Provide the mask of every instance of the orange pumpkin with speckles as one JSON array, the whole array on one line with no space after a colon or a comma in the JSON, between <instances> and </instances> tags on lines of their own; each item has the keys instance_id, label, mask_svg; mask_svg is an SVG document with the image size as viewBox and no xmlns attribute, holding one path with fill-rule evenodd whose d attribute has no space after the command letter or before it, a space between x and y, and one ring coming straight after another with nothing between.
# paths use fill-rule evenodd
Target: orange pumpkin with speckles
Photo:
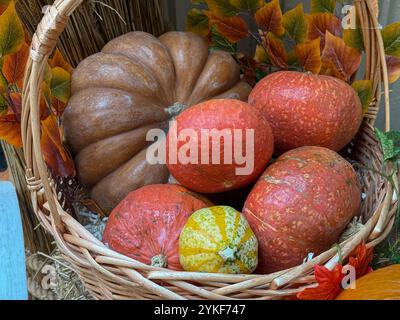
<instances>
[{"instance_id":1,"label":"orange pumpkin with speckles","mask_svg":"<svg viewBox=\"0 0 400 320\"><path fill-rule=\"evenodd\" d=\"M338 151L344 147L351 141L358 131L362 121L362 107L358 95L352 87L339 79L328 76L288 71L282 71L269 75L259 82L250 95L249 103L257 108L271 125L275 139L275 151L281 153L301 146L319 146Z\"/></svg>"},{"instance_id":2,"label":"orange pumpkin with speckles","mask_svg":"<svg viewBox=\"0 0 400 320\"><path fill-rule=\"evenodd\" d=\"M201 103L182 112L176 119L176 126L170 128L167 139L167 167L176 180L185 187L200 193L216 193L234 190L247 185L255 181L266 167L272 156L274 143L271 127L258 111L248 104L237 100L227 99L215 99ZM193 134L189 137L185 137L188 132ZM230 144L231 148L226 147ZM176 157L172 156L175 152Z\"/></svg>"},{"instance_id":3,"label":"orange pumpkin with speckles","mask_svg":"<svg viewBox=\"0 0 400 320\"><path fill-rule=\"evenodd\" d=\"M355 171L349 163L335 152L326 148L316 147L303 147L286 152L273 164L266 170L250 193L243 208L243 212L259 241L259 260L258 273L269 273L293 267L302 263L309 253L317 255L325 251L338 241L341 234L353 217L359 213L361 198L361 194Z\"/></svg>"}]
</instances>

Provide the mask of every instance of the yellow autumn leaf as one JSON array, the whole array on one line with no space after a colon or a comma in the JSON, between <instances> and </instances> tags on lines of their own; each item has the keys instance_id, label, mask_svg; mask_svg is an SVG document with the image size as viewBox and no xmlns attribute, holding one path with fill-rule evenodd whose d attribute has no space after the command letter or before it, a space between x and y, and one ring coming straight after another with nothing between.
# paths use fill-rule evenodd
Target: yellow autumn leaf
<instances>
[{"instance_id":1,"label":"yellow autumn leaf","mask_svg":"<svg viewBox=\"0 0 400 320\"><path fill-rule=\"evenodd\" d=\"M229 1L231 2L233 6L240 10L244 10L248 11L253 12L260 8L264 4L264 0L233 0Z\"/></svg>"},{"instance_id":2,"label":"yellow autumn leaf","mask_svg":"<svg viewBox=\"0 0 400 320\"><path fill-rule=\"evenodd\" d=\"M367 112L372 101L373 96L372 95L372 81L370 80L357 80L359 81L354 81L352 85L353 89L358 93L363 109L364 114Z\"/></svg>"},{"instance_id":3,"label":"yellow autumn leaf","mask_svg":"<svg viewBox=\"0 0 400 320\"><path fill-rule=\"evenodd\" d=\"M15 8L15 4L12 0L4 12L0 17L0 58L4 57L5 55L14 53L20 50L25 40L25 36L22 24L17 14Z\"/></svg>"},{"instance_id":4,"label":"yellow autumn leaf","mask_svg":"<svg viewBox=\"0 0 400 320\"><path fill-rule=\"evenodd\" d=\"M304 69L304 70L312 72L319 75L322 65L320 47L320 38L301 44L298 44L295 49L297 60L301 65Z\"/></svg>"},{"instance_id":5,"label":"yellow autumn leaf","mask_svg":"<svg viewBox=\"0 0 400 320\"><path fill-rule=\"evenodd\" d=\"M59 67L56 67L52 69L52 77L50 83L50 87L52 95L61 101L65 103L67 103L68 100L70 96L71 88L71 74L65 70Z\"/></svg>"},{"instance_id":6,"label":"yellow autumn leaf","mask_svg":"<svg viewBox=\"0 0 400 320\"><path fill-rule=\"evenodd\" d=\"M256 62L263 63L267 63L269 60L268 56L263 46L261 45L257 45L255 54L254 59Z\"/></svg>"},{"instance_id":7,"label":"yellow autumn leaf","mask_svg":"<svg viewBox=\"0 0 400 320\"><path fill-rule=\"evenodd\" d=\"M222 18L225 17L232 17L238 14L240 10L238 10L234 5L233 6L229 0L205 0L206 4L207 4L210 11L215 15Z\"/></svg>"},{"instance_id":8,"label":"yellow autumn leaf","mask_svg":"<svg viewBox=\"0 0 400 320\"><path fill-rule=\"evenodd\" d=\"M209 25L209 20L208 16L204 14L201 10L195 8L191 10L190 10L187 16L186 25L186 30L197 34L203 37L206 37L209 33L210 32Z\"/></svg>"},{"instance_id":9,"label":"yellow autumn leaf","mask_svg":"<svg viewBox=\"0 0 400 320\"><path fill-rule=\"evenodd\" d=\"M400 57L400 22L396 22L394 23L389 25L385 27L382 31L382 35L384 44L385 52L388 56L389 55L397 57Z\"/></svg>"},{"instance_id":10,"label":"yellow autumn leaf","mask_svg":"<svg viewBox=\"0 0 400 320\"><path fill-rule=\"evenodd\" d=\"M285 34L285 30L283 24L283 17L281 8L278 0L273 0L266 4L257 11L255 15L255 19L258 27L266 33L272 32L275 36L279 37Z\"/></svg>"},{"instance_id":11,"label":"yellow autumn leaf","mask_svg":"<svg viewBox=\"0 0 400 320\"><path fill-rule=\"evenodd\" d=\"M306 40L307 36L307 30L308 26L307 21L303 8L303 4L299 4L293 9L286 12L283 16L283 25L286 30L287 34L297 43L302 43Z\"/></svg>"}]
</instances>

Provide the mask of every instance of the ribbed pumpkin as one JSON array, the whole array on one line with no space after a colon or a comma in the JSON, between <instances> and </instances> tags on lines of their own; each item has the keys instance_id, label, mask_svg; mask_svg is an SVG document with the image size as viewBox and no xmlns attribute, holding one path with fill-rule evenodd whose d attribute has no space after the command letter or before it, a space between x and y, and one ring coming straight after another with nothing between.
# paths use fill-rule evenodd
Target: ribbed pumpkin
<instances>
[{"instance_id":1,"label":"ribbed pumpkin","mask_svg":"<svg viewBox=\"0 0 400 320\"><path fill-rule=\"evenodd\" d=\"M180 262L185 271L236 274L241 273L251 273L256 268L258 260L258 243L254 234L247 221L241 213L230 207L224 206L216 206L196 211L189 219L183 229L179 239L179 250Z\"/></svg>"},{"instance_id":2,"label":"ribbed pumpkin","mask_svg":"<svg viewBox=\"0 0 400 320\"><path fill-rule=\"evenodd\" d=\"M356 288L345 290L338 296L337 300L400 300L400 264L397 264L374 271L356 280Z\"/></svg>"},{"instance_id":3,"label":"ribbed pumpkin","mask_svg":"<svg viewBox=\"0 0 400 320\"><path fill-rule=\"evenodd\" d=\"M146 149L149 145L145 138L149 130L155 128L168 129L168 121L181 112L184 108L212 98L233 98L246 100L251 88L240 80L240 68L230 54L219 51L209 53L207 43L199 36L192 33L178 32L168 32L158 39L149 34L141 32L132 32L115 39L108 43L101 52L88 57L79 64L72 76L72 95L63 116L63 123L66 138L75 156L76 165L80 180L90 189L91 195L106 212L110 211L131 191L148 184L165 183L168 179L168 172L165 165L150 165L146 158Z\"/></svg>"},{"instance_id":4,"label":"ribbed pumpkin","mask_svg":"<svg viewBox=\"0 0 400 320\"><path fill-rule=\"evenodd\" d=\"M178 242L179 236L187 220L194 211L212 205L207 200L181 186L164 184L166 185L149 185L132 192L112 211L104 231L103 240L110 248L116 251L146 264L178 270L181 270L178 252Z\"/></svg>"}]
</instances>

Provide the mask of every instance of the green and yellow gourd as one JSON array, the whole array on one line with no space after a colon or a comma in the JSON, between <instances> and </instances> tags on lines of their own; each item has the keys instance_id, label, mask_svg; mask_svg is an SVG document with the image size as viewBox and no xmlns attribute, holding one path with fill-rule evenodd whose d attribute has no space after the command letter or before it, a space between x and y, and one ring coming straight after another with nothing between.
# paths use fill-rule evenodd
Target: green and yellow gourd
<instances>
[{"instance_id":1,"label":"green and yellow gourd","mask_svg":"<svg viewBox=\"0 0 400 320\"><path fill-rule=\"evenodd\" d=\"M179 254L181 266L187 271L197 272L220 273L236 274L241 273L250 273L254 271L257 266L258 260L258 242L246 219L241 213L230 207L224 206L216 206L214 207L200 209L191 215L181 233L179 241Z\"/></svg>"}]
</instances>

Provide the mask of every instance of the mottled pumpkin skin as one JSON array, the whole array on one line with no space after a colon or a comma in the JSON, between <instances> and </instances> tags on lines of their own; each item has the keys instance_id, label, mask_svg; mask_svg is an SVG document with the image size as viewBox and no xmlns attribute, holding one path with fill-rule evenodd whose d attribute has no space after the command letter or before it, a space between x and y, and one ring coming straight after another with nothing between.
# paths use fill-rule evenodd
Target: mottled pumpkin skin
<instances>
[{"instance_id":1,"label":"mottled pumpkin skin","mask_svg":"<svg viewBox=\"0 0 400 320\"><path fill-rule=\"evenodd\" d=\"M249 96L249 103L257 108L272 126L275 139L275 152L280 153L303 146L319 146L338 151L347 145L359 130L362 120L362 108L360 100L357 94L350 85L338 79L328 76L288 71L282 71L269 75L259 82Z\"/></svg>"},{"instance_id":2,"label":"mottled pumpkin skin","mask_svg":"<svg viewBox=\"0 0 400 320\"><path fill-rule=\"evenodd\" d=\"M171 108L176 102L189 106L213 98L234 98L246 100L252 88L240 80L240 68L230 54L218 51L209 53L207 43L199 36L192 33L180 32L170 32L163 35L158 39L151 35L143 32L130 32L109 42L102 51L83 60L72 74L72 95L62 118L66 139L74 154L78 174L82 183L88 187L92 196L106 213L110 212L129 192L148 184L166 183L168 179L168 170L164 164L151 165L146 158L146 150L150 143L146 141L146 134L150 129L159 128L168 131L168 121L177 114Z\"/></svg>"},{"instance_id":3,"label":"mottled pumpkin skin","mask_svg":"<svg viewBox=\"0 0 400 320\"><path fill-rule=\"evenodd\" d=\"M342 293L338 296L337 300L400 300L400 264L397 264L374 271L356 280L356 288L342 291Z\"/></svg>"},{"instance_id":4,"label":"mottled pumpkin skin","mask_svg":"<svg viewBox=\"0 0 400 320\"><path fill-rule=\"evenodd\" d=\"M247 185L256 180L265 168L272 157L273 149L273 137L271 127L262 117L258 111L248 104L237 100L223 99L207 101L187 109L176 118L176 129L177 135L172 135L170 130L167 139L167 155L169 154L171 146L177 145L178 152L187 141L177 141L176 137L184 130L189 129L194 130L199 138L203 129L229 130L234 138L234 129L241 130L243 155L246 153L246 129L254 130L254 154L250 153L249 156L253 157L254 165L253 171L246 175L237 175L236 168L245 166L235 161L234 148L232 146L232 163L228 164L224 157L224 146L222 142L219 147L210 143L209 154L209 164L200 163L194 164L179 163L179 157L176 164L170 162L169 156L167 156L167 166L170 172L179 183L192 190L202 193L217 193L237 189ZM212 154L221 154L220 163L212 164ZM198 143L198 152L199 158L204 152L201 147L201 143Z\"/></svg>"},{"instance_id":5,"label":"mottled pumpkin skin","mask_svg":"<svg viewBox=\"0 0 400 320\"><path fill-rule=\"evenodd\" d=\"M146 264L166 267L176 270L183 270L179 264L178 245L179 236L187 220L194 211L210 206L210 202L200 196L193 193L181 186L175 185L149 185L132 192L113 210L109 217L103 236L103 242L116 251ZM160 260L165 261L165 265L160 265Z\"/></svg>"},{"instance_id":6,"label":"mottled pumpkin skin","mask_svg":"<svg viewBox=\"0 0 400 320\"><path fill-rule=\"evenodd\" d=\"M317 255L328 249L339 240L340 235L353 217L359 213L361 198L361 194L355 171L349 163L335 152L325 148L317 147L302 147L285 153L265 171L249 195L243 208L243 212L259 241L259 262L258 273L268 273L289 268L301 264L309 252Z\"/></svg>"},{"instance_id":7,"label":"mottled pumpkin skin","mask_svg":"<svg viewBox=\"0 0 400 320\"><path fill-rule=\"evenodd\" d=\"M185 271L216 273L240 274L245 273L251 273L256 268L258 260L258 243L256 238L248 223L242 214L231 207L223 206L217 206L198 210L190 217L181 233L179 240L179 248L180 262Z\"/></svg>"}]
</instances>

